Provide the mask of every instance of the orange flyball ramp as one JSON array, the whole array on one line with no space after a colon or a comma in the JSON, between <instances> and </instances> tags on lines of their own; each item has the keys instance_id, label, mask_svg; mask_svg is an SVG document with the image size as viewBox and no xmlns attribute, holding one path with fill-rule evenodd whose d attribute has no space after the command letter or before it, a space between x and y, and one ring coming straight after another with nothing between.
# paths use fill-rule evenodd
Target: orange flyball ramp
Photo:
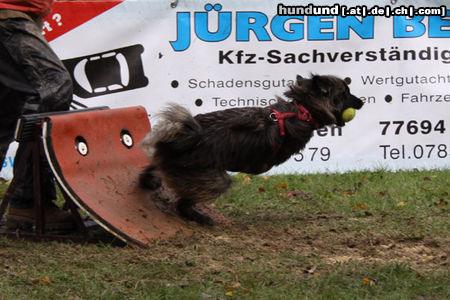
<instances>
[{"instance_id":1,"label":"orange flyball ramp","mask_svg":"<svg viewBox=\"0 0 450 300\"><path fill-rule=\"evenodd\" d=\"M186 223L177 216L158 208L149 193L138 187L138 174L148 165L148 160L138 144L150 130L150 125L146 109L140 106L126 108L94 110L76 113L50 115L42 119L42 141L45 155L56 178L61 187L74 203L104 228L125 242L142 247L151 246L155 239L164 239L179 232L189 234Z\"/></svg>"}]
</instances>

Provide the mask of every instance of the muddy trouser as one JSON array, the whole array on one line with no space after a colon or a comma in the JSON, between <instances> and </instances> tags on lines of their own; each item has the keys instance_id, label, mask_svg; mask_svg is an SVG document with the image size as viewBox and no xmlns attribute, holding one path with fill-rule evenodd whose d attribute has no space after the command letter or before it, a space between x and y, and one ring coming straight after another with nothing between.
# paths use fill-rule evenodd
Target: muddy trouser
<instances>
[{"instance_id":1,"label":"muddy trouser","mask_svg":"<svg viewBox=\"0 0 450 300\"><path fill-rule=\"evenodd\" d=\"M0 20L0 171L3 164L8 147L13 140L16 122L22 114L39 113L65 110L69 108L72 97L72 82L69 74L64 66L42 35L41 30L35 23L26 19L17 18ZM32 159L28 159L25 170L20 176L18 185L12 197L10 205L15 208L29 208L33 206L33 172ZM44 201L50 201L56 199L56 194L53 176L48 165L44 165L42 177L44 184L43 193ZM17 167L24 153L26 143L20 143L18 147L13 166ZM14 172L16 176L16 168Z\"/></svg>"}]
</instances>

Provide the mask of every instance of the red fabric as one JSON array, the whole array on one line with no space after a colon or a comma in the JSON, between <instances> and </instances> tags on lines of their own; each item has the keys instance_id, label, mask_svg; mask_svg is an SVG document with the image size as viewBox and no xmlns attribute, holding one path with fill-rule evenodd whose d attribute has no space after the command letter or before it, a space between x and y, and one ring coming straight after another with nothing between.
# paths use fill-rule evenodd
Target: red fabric
<instances>
[{"instance_id":1,"label":"red fabric","mask_svg":"<svg viewBox=\"0 0 450 300\"><path fill-rule=\"evenodd\" d=\"M118 1L58 1L54 2L52 13L52 15L43 20L47 21L52 30L48 30L45 26L44 28L45 37L49 42L70 31L75 28L96 17L115 6L123 2L123 0ZM61 18L61 23L59 23L52 17L59 14Z\"/></svg>"},{"instance_id":2,"label":"red fabric","mask_svg":"<svg viewBox=\"0 0 450 300\"><path fill-rule=\"evenodd\" d=\"M293 117L297 117L299 120L303 120L308 121L312 123L314 127L319 128L320 126L305 107L301 105L297 106L300 111L301 111L301 115L300 113L291 112L281 113L274 109L270 107L267 108L272 111L276 120L278 121L280 129L280 135L285 136L285 134L284 119Z\"/></svg>"},{"instance_id":3,"label":"red fabric","mask_svg":"<svg viewBox=\"0 0 450 300\"><path fill-rule=\"evenodd\" d=\"M0 0L0 9L8 9L20 11L25 12L30 12L35 14L41 17L47 17L51 12L53 0Z\"/></svg>"},{"instance_id":4,"label":"red fabric","mask_svg":"<svg viewBox=\"0 0 450 300\"><path fill-rule=\"evenodd\" d=\"M267 108L273 112L276 119L278 120L279 124L280 131L280 135L284 136L285 135L284 120L284 119L297 116L297 114L292 112L285 113L281 113L274 109L269 107L270 108Z\"/></svg>"},{"instance_id":5,"label":"red fabric","mask_svg":"<svg viewBox=\"0 0 450 300\"><path fill-rule=\"evenodd\" d=\"M270 107L266 108L273 112L273 118L279 123L280 133L281 136L285 136L285 129L284 122L286 118L296 117L300 120L304 120L310 122L316 129L320 128L320 124L315 120L307 109L301 105L297 106L301 113L290 112L282 113ZM274 149L268 161L272 161L278 153L281 148L282 144L278 144Z\"/></svg>"}]
</instances>

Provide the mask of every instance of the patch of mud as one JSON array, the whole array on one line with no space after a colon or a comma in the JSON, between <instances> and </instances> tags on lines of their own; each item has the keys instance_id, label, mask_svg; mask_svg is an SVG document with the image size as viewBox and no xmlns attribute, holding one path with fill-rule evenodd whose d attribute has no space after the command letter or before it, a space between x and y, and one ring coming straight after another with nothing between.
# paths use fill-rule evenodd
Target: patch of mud
<instances>
[{"instance_id":1,"label":"patch of mud","mask_svg":"<svg viewBox=\"0 0 450 300\"><path fill-rule=\"evenodd\" d=\"M403 240L393 237L386 237L383 232L367 233L363 229L345 224L350 221L339 215L329 215L324 212L311 217L291 218L287 214L284 223L279 215L271 217L266 216L258 221L241 219L234 221L232 227L219 226L215 227L204 227L191 224L194 228L194 234L191 238L179 237L175 240L164 242L164 253L161 253L161 258L168 253L173 257L198 267L193 273L198 272L200 277L203 272L214 273L233 268L233 265L244 262L253 263L273 263L266 258L287 257L296 257L287 263L295 263L295 259L304 259L306 264L314 260L319 263L332 265L353 262L376 263L405 263L418 270L429 271L444 270L448 268L448 253L450 253L450 239L441 237L432 237L422 240Z\"/></svg>"}]
</instances>

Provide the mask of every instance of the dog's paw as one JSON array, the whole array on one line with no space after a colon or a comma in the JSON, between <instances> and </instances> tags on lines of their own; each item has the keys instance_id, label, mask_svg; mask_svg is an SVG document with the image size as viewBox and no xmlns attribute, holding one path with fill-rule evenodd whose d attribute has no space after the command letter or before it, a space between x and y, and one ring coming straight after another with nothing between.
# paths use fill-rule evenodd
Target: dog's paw
<instances>
[{"instance_id":1,"label":"dog's paw","mask_svg":"<svg viewBox=\"0 0 450 300\"><path fill-rule=\"evenodd\" d=\"M206 225L211 226L215 225L215 223L213 219L209 216L203 213L190 203L185 203L181 199L177 206L178 213L184 218L188 220L197 222L201 225Z\"/></svg>"},{"instance_id":2,"label":"dog's paw","mask_svg":"<svg viewBox=\"0 0 450 300\"><path fill-rule=\"evenodd\" d=\"M141 173L139 177L139 181L140 187L151 190L155 190L161 187L162 183L161 179L153 174L153 169L149 168L145 170L145 171Z\"/></svg>"},{"instance_id":3,"label":"dog's paw","mask_svg":"<svg viewBox=\"0 0 450 300\"><path fill-rule=\"evenodd\" d=\"M141 187L151 190L155 190L161 187L162 183L160 179L156 177L149 178L145 178L145 180L142 180L142 176L140 182Z\"/></svg>"}]
</instances>

